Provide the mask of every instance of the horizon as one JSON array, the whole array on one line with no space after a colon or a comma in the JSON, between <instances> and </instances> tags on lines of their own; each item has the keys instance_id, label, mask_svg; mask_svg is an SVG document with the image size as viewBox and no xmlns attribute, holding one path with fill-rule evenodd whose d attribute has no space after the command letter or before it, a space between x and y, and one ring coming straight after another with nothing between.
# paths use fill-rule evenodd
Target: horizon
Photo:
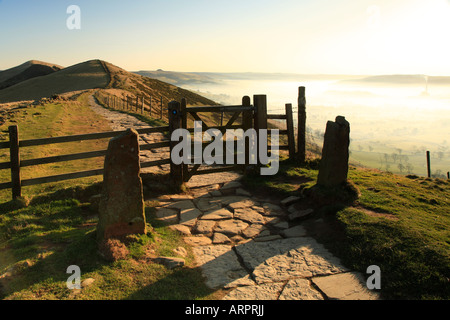
<instances>
[{"instance_id":1,"label":"horizon","mask_svg":"<svg viewBox=\"0 0 450 320\"><path fill-rule=\"evenodd\" d=\"M140 72L158 72L189 73L207 73L230 74L256 74L289 75L312 76L356 76L366 77L387 76L417 76L440 77L450 77L450 75L415 74L412 73L408 74L393 73L391 74L349 74L327 73L304 73L282 72L266 72L244 71L233 72L227 71L190 71L168 70L164 70L159 68L151 70L149 69L124 70L131 73ZM100 60L110 63L112 62L101 59L89 59L85 61L81 61L70 65L64 66L60 64L53 61L44 61L36 59L29 59L22 63L2 69L0 71L5 71L12 68L19 66L26 63L34 61L58 65L64 68L68 68L77 64L84 63L89 61ZM123 68L119 65L112 63L118 67Z\"/></svg>"},{"instance_id":2,"label":"horizon","mask_svg":"<svg viewBox=\"0 0 450 320\"><path fill-rule=\"evenodd\" d=\"M69 30L67 20L72 16L66 12L72 2L60 1L2 0L0 4L0 34L3 44L0 69L5 70L33 59L61 65L66 67L97 57L127 70L142 71L166 70L176 72L313 74L318 75L412 75L450 76L450 66L447 62L450 51L450 45L446 40L446 33L450 28L450 0L401 0L394 2L386 0L364 0L357 3L348 0L334 1L260 0L216 2L212 3L204 0L182 1L136 1L132 2L99 0L94 3L84 0L74 2L80 9L80 30Z\"/></svg>"}]
</instances>

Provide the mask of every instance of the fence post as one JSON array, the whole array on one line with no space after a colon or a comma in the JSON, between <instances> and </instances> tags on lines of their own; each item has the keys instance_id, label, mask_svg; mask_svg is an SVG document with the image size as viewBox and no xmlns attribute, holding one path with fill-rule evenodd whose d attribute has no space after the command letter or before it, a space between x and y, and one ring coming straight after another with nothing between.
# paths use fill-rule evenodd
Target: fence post
<instances>
[{"instance_id":1,"label":"fence post","mask_svg":"<svg viewBox=\"0 0 450 320\"><path fill-rule=\"evenodd\" d=\"M263 129L267 129L267 96L265 95L254 95L254 99L253 97L255 110L254 117L254 126L256 131L258 147L258 154L259 152L259 130ZM269 136L267 136L268 138L269 140Z\"/></svg>"},{"instance_id":2,"label":"fence post","mask_svg":"<svg viewBox=\"0 0 450 320\"><path fill-rule=\"evenodd\" d=\"M244 132L245 132L253 127L253 113L250 109L249 111L244 111L242 114L242 125ZM245 158L244 173L246 168L250 163L250 143L252 143L253 142L249 139L247 144L245 140L244 142L245 146ZM242 100L242 106L247 107L251 106L251 100L249 96L244 96Z\"/></svg>"},{"instance_id":3,"label":"fence post","mask_svg":"<svg viewBox=\"0 0 450 320\"><path fill-rule=\"evenodd\" d=\"M177 129L182 128L182 123L181 106L180 102L175 101L171 101L168 106L169 129L169 133L170 139L173 132ZM181 188L183 181L183 164L177 165L171 161L170 166L170 176L172 180L177 188ZM172 160L172 149L181 141L172 141L172 138L170 141L170 156Z\"/></svg>"},{"instance_id":4,"label":"fence post","mask_svg":"<svg viewBox=\"0 0 450 320\"><path fill-rule=\"evenodd\" d=\"M306 160L306 104L305 91L305 87L299 87L298 106L298 140L297 144L298 148L298 160L303 164Z\"/></svg>"},{"instance_id":5,"label":"fence post","mask_svg":"<svg viewBox=\"0 0 450 320\"><path fill-rule=\"evenodd\" d=\"M160 102L160 109L161 107L160 112L160 118L162 121L163 117L163 99L161 95Z\"/></svg>"},{"instance_id":6,"label":"fence post","mask_svg":"<svg viewBox=\"0 0 450 320\"><path fill-rule=\"evenodd\" d=\"M141 114L144 115L144 101L145 97L143 95L142 97L142 101L141 110Z\"/></svg>"},{"instance_id":7,"label":"fence post","mask_svg":"<svg viewBox=\"0 0 450 320\"><path fill-rule=\"evenodd\" d=\"M267 96L265 95L254 95L254 105L255 109L254 120L255 129L258 130L263 129L267 129Z\"/></svg>"},{"instance_id":8,"label":"fence post","mask_svg":"<svg viewBox=\"0 0 450 320\"><path fill-rule=\"evenodd\" d=\"M11 174L12 188L12 196L13 200L21 196L21 187L20 168L20 164L19 141L19 137L18 126L14 125L9 127L10 151Z\"/></svg>"},{"instance_id":9,"label":"fence post","mask_svg":"<svg viewBox=\"0 0 450 320\"><path fill-rule=\"evenodd\" d=\"M293 121L292 104L287 104L285 105L286 113L286 123L288 134L289 157L288 158L293 159L295 155L295 150L296 150L295 146L294 127Z\"/></svg>"},{"instance_id":10,"label":"fence post","mask_svg":"<svg viewBox=\"0 0 450 320\"><path fill-rule=\"evenodd\" d=\"M427 156L427 172L428 178L431 178L431 170L430 151L428 151L426 152Z\"/></svg>"},{"instance_id":11,"label":"fence post","mask_svg":"<svg viewBox=\"0 0 450 320\"><path fill-rule=\"evenodd\" d=\"M187 106L187 102L185 98L182 98L181 101L180 110L181 122L181 126L183 129L187 129L187 114L186 110ZM183 162L182 167L183 175L183 179L187 178L188 176L188 164L184 164Z\"/></svg>"},{"instance_id":12,"label":"fence post","mask_svg":"<svg viewBox=\"0 0 450 320\"><path fill-rule=\"evenodd\" d=\"M149 100L149 115L151 118L152 114L152 98L150 95Z\"/></svg>"}]
</instances>

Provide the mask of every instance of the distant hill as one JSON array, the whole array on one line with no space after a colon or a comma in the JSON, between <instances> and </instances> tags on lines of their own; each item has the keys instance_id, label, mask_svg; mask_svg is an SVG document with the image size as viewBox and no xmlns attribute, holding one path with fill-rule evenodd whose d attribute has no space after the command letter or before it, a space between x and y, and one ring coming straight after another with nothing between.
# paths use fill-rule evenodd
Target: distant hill
<instances>
[{"instance_id":1,"label":"distant hill","mask_svg":"<svg viewBox=\"0 0 450 320\"><path fill-rule=\"evenodd\" d=\"M165 103L174 100L180 101L182 98L186 98L188 105L217 105L217 103L200 95L181 88L176 85L142 75L129 72L108 62L104 62L104 65L111 77L111 79L106 89L110 89L111 88L124 90L138 96L144 96L146 99L151 97L158 99L162 98Z\"/></svg>"},{"instance_id":2,"label":"distant hill","mask_svg":"<svg viewBox=\"0 0 450 320\"><path fill-rule=\"evenodd\" d=\"M44 97L50 97L55 94L59 94L73 91L104 87L108 84L109 78L101 64L98 60L92 60L71 66L44 76L37 77L23 81L7 88L0 90L0 103L11 102L25 100L37 100Z\"/></svg>"},{"instance_id":3,"label":"distant hill","mask_svg":"<svg viewBox=\"0 0 450 320\"><path fill-rule=\"evenodd\" d=\"M218 104L213 101L199 95L162 81L131 73L112 64L101 60L90 60L63 69L59 66L46 63L32 63L28 62L17 67L6 70L0 73L2 82L15 79L16 83L0 90L0 103L28 100L38 100L45 97L50 97L56 94L60 94L83 90L96 89L103 89L108 90L119 89L122 95L126 94L143 96L146 97L163 98L164 104L172 100L176 100L180 101L183 97L187 99L190 105L213 105ZM45 65L51 68L58 68L60 70L24 80L27 74L35 72L45 73L44 69Z\"/></svg>"},{"instance_id":4,"label":"distant hill","mask_svg":"<svg viewBox=\"0 0 450 320\"><path fill-rule=\"evenodd\" d=\"M155 71L137 71L133 73L155 79L169 83L174 85L181 86L187 84L214 84L219 82L215 79L201 73L164 71L159 69Z\"/></svg>"},{"instance_id":5,"label":"distant hill","mask_svg":"<svg viewBox=\"0 0 450 320\"><path fill-rule=\"evenodd\" d=\"M446 76L437 76L415 75L378 75L376 76L372 76L356 79L348 79L340 81L343 83L354 83L377 84L404 85L424 85L428 80L428 84L443 85L450 85L450 77Z\"/></svg>"},{"instance_id":6,"label":"distant hill","mask_svg":"<svg viewBox=\"0 0 450 320\"><path fill-rule=\"evenodd\" d=\"M57 65L35 60L31 60L21 65L0 72L0 90L9 87L26 80L37 77L47 75L62 69L63 67Z\"/></svg>"},{"instance_id":7,"label":"distant hill","mask_svg":"<svg viewBox=\"0 0 450 320\"><path fill-rule=\"evenodd\" d=\"M279 81L308 81L329 80L360 79L361 75L338 75L316 74L305 74L283 73L265 73L243 72L239 73L203 72L186 72L164 71L159 69L155 71L137 71L133 73L167 82L179 86L201 84L220 84L227 80L253 80L258 81L262 80Z\"/></svg>"}]
</instances>

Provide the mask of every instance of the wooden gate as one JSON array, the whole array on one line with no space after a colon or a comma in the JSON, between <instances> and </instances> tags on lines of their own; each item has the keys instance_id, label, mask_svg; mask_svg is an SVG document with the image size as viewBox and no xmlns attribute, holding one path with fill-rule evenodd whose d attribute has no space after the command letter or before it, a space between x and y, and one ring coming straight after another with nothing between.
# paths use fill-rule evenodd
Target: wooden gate
<instances>
[{"instance_id":1,"label":"wooden gate","mask_svg":"<svg viewBox=\"0 0 450 320\"><path fill-rule=\"evenodd\" d=\"M242 129L244 132L253 127L258 135L259 129L268 129L267 122L268 118L267 111L267 99L265 95L254 95L254 105L251 104L251 99L247 96L243 97L241 105L219 106L187 107L185 98L181 102L173 101L169 103L169 131L172 132L177 129L181 128L186 129L192 134L195 128L188 126L188 116L192 117L192 120L202 122L202 132L211 129L217 129L224 135L228 129ZM171 163L171 176L175 183L180 183L187 182L195 175L236 170L243 170L250 163L249 154L249 143L245 143L245 164L217 165L213 168L198 170L203 166L208 165L204 163L188 164L183 163L179 165ZM210 128L203 117L205 113L227 113L231 114L226 124ZM223 144L223 149L234 154L236 161L237 155L237 149L230 150L224 139ZM170 150L171 154L174 146L180 143L181 139L177 141L171 141L171 146ZM211 142L202 143L202 151L208 146ZM194 146L192 142L191 151Z\"/></svg>"}]
</instances>

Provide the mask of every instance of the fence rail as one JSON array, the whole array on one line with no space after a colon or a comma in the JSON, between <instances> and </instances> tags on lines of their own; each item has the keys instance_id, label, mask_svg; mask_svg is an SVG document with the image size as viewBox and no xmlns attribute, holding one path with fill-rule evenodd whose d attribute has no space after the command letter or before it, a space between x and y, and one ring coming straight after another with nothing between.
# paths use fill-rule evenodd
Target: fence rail
<instances>
[{"instance_id":1,"label":"fence rail","mask_svg":"<svg viewBox=\"0 0 450 320\"><path fill-rule=\"evenodd\" d=\"M213 127L224 133L229 129L241 129L246 130L252 128L257 129L267 129L269 119L286 120L287 130L279 130L280 134L288 136L288 144L279 146L279 150L289 150L289 157L295 156L295 144L292 109L292 105L286 104L285 108L286 114L267 115L266 95L255 95L253 106L249 97L243 97L241 105L188 107L185 98L180 102L173 101L168 104L168 112L169 126L143 128L135 130L140 134L166 133L170 135L175 129L183 128L193 133L196 128L188 128L187 121L188 115L198 121L202 121L204 131L210 127L202 120L203 114L208 112L221 113L232 113L226 124ZM104 174L102 168L22 180L20 169L25 167L101 157L106 156L107 150L99 150L24 160L20 159L20 150L27 147L112 138L126 131L115 131L26 140L19 140L19 129L17 125L9 127L9 141L0 143L0 149L10 149L10 161L0 163L0 170L11 169L11 182L0 183L0 189L12 189L13 199L21 196L22 187L95 176ZM170 158L141 163L141 168L145 168L170 164L170 175L175 182L182 183L188 181L192 176L220 172L242 169L242 165L220 165L199 170L203 164L187 165L175 165ZM161 148L168 148L171 152L177 141L163 141L149 144L140 145L140 150L151 150ZM114 107L121 104L116 96L95 96L109 106ZM121 102L123 107L131 108L132 102L129 98ZM144 99L136 99L136 109L141 100L141 111L144 112ZM245 164L249 163L248 147L247 143L245 154L246 159ZM234 123L241 117L241 124ZM204 143L201 148L203 149L210 143ZM161 97L161 110L163 110Z\"/></svg>"},{"instance_id":2,"label":"fence rail","mask_svg":"<svg viewBox=\"0 0 450 320\"><path fill-rule=\"evenodd\" d=\"M115 131L87 134L46 138L40 139L20 140L18 126L9 126L9 131L10 141L1 143L0 149L10 149L10 161L6 162L0 163L0 169L11 169L11 182L0 183L0 190L5 189L12 189L13 198L20 197L22 187L88 177L95 176L103 174L103 168L43 177L21 180L20 168L45 164L49 164L77 160L81 160L105 156L108 150L101 150L39 158L24 160L20 160L20 149L26 147L39 146L71 142L77 142L89 140L94 140L114 137L126 131ZM160 127L144 128L135 130L140 134L146 134L159 132L164 133L168 132L169 126L162 126ZM150 150L169 146L169 142L159 142L140 146L142 150ZM140 164L142 168L170 163L170 159L164 159L164 161L160 161L144 162Z\"/></svg>"}]
</instances>

